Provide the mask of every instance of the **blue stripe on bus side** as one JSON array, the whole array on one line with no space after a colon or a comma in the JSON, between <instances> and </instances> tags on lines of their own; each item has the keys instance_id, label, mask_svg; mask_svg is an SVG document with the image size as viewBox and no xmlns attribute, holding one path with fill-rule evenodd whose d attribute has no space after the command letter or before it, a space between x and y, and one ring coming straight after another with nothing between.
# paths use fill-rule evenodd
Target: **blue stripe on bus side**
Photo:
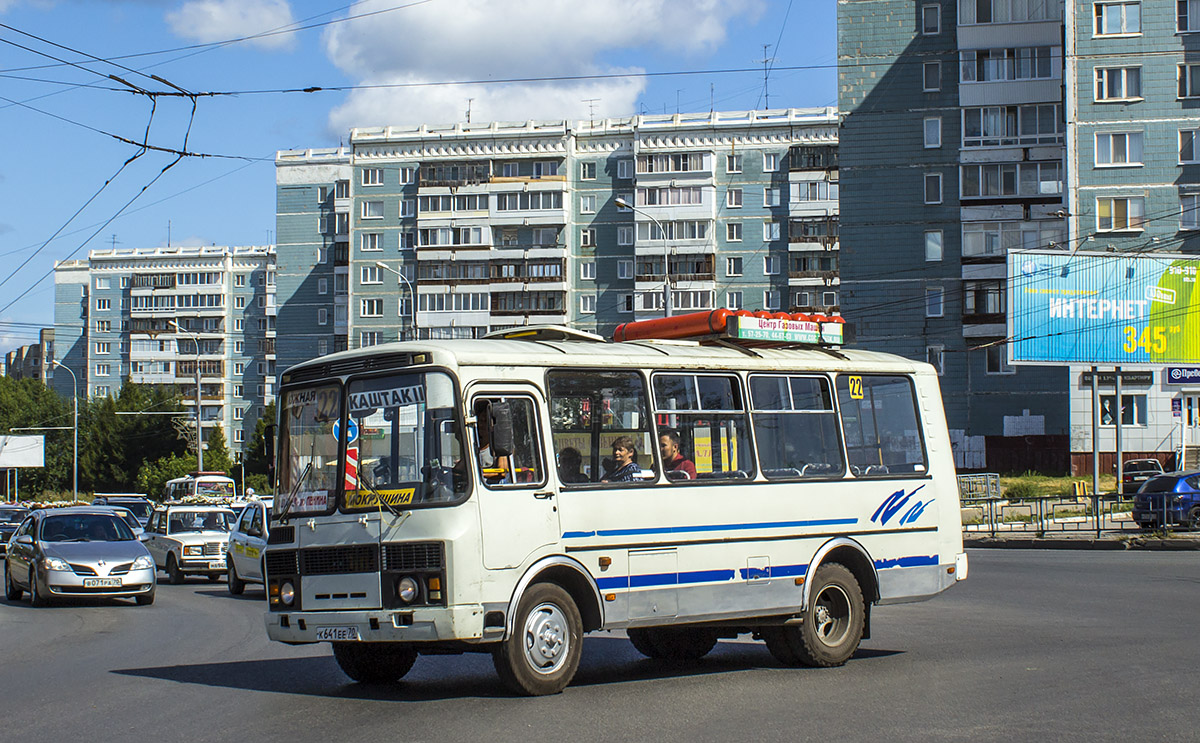
<instances>
[{"instance_id":1,"label":"blue stripe on bus side","mask_svg":"<svg viewBox=\"0 0 1200 743\"><path fill-rule=\"evenodd\" d=\"M934 566L938 565L938 557L934 555L927 556L911 556L892 559L875 560L875 566L877 570L900 567Z\"/></svg>"},{"instance_id":2,"label":"blue stripe on bus side","mask_svg":"<svg viewBox=\"0 0 1200 743\"><path fill-rule=\"evenodd\" d=\"M670 534L677 535L684 534L759 529L808 527L831 526L850 526L858 523L858 518L842 518L799 521L704 525L683 527L678 526L570 532L563 533L562 538L566 539L595 537L642 536L660 534Z\"/></svg>"},{"instance_id":3,"label":"blue stripe on bus side","mask_svg":"<svg viewBox=\"0 0 1200 743\"><path fill-rule=\"evenodd\" d=\"M742 580L793 577L806 575L810 566L806 564L798 565L774 565L764 569L714 570L685 572L676 574L672 573L603 577L596 580L597 587L601 590L638 588L731 581L739 575ZM939 563L936 555L929 556L910 556L892 559L875 560L875 567L879 570L900 567L934 566Z\"/></svg>"}]
</instances>

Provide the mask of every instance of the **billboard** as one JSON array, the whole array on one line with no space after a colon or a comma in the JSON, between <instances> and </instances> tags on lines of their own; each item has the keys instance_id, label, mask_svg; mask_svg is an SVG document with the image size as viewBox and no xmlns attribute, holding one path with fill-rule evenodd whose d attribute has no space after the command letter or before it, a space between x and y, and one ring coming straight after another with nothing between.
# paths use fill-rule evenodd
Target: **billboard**
<instances>
[{"instance_id":1,"label":"billboard","mask_svg":"<svg viewBox=\"0 0 1200 743\"><path fill-rule=\"evenodd\" d=\"M1200 262L1198 257L1158 253L1137 255L1055 251L1017 251L1008 253L1007 281L1009 356L1010 363L1134 365L1139 364L1200 364L1200 293L1196 285Z\"/></svg>"},{"instance_id":2,"label":"billboard","mask_svg":"<svg viewBox=\"0 0 1200 743\"><path fill-rule=\"evenodd\" d=\"M14 436L0 436L0 468L39 467L44 467L44 435Z\"/></svg>"}]
</instances>

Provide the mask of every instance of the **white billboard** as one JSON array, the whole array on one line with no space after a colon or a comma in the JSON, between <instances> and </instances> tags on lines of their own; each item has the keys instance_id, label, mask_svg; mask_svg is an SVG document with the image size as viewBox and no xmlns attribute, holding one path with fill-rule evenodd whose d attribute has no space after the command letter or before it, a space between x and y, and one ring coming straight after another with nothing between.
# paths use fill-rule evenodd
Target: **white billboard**
<instances>
[{"instance_id":1,"label":"white billboard","mask_svg":"<svg viewBox=\"0 0 1200 743\"><path fill-rule=\"evenodd\" d=\"M30 436L0 436L0 468L13 468L44 467L44 436L40 435Z\"/></svg>"}]
</instances>

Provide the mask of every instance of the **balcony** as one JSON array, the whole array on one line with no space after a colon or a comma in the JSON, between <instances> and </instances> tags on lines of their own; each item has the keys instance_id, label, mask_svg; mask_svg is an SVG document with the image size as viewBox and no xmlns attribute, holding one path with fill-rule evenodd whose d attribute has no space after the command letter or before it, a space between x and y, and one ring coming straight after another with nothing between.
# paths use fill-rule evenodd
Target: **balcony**
<instances>
[{"instance_id":1,"label":"balcony","mask_svg":"<svg viewBox=\"0 0 1200 743\"><path fill-rule=\"evenodd\" d=\"M802 145L790 147L788 162L790 172L819 170L830 171L838 169L838 149L836 145L820 146L806 146Z\"/></svg>"},{"instance_id":2,"label":"balcony","mask_svg":"<svg viewBox=\"0 0 1200 743\"><path fill-rule=\"evenodd\" d=\"M131 277L130 286L131 289L173 289L176 285L176 273L164 273L162 274L135 274Z\"/></svg>"},{"instance_id":3,"label":"balcony","mask_svg":"<svg viewBox=\"0 0 1200 743\"><path fill-rule=\"evenodd\" d=\"M789 279L818 279L827 284L832 283L840 277L837 270L797 270L789 272Z\"/></svg>"},{"instance_id":4,"label":"balcony","mask_svg":"<svg viewBox=\"0 0 1200 743\"><path fill-rule=\"evenodd\" d=\"M492 182L491 161L477 162L456 162L425 164L420 167L418 186L423 187L455 187L485 184Z\"/></svg>"}]
</instances>

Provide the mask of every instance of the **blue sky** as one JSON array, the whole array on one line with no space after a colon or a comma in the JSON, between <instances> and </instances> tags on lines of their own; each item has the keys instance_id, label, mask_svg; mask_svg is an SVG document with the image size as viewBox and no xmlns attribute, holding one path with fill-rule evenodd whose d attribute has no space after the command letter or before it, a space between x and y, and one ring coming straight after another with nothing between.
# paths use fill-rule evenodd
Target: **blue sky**
<instances>
[{"instance_id":1,"label":"blue sky","mask_svg":"<svg viewBox=\"0 0 1200 743\"><path fill-rule=\"evenodd\" d=\"M36 327L53 324L53 261L86 257L89 250L177 245L262 245L274 238L274 153L278 150L337 146L353 126L463 121L469 104L473 121L577 118L767 107L763 87L763 44L774 61L768 84L771 108L836 105L836 5L834 0L628 0L618 4L572 0L370 0L356 4L266 0L0 0L0 129L6 140L0 171L0 352L36 340ZM139 91L172 91L172 85L191 93L235 93L190 98L146 96ZM316 86L341 90L284 93ZM181 149L191 153L163 172ZM146 151L120 138L162 149ZM487 83L516 77L530 82Z\"/></svg>"}]
</instances>

